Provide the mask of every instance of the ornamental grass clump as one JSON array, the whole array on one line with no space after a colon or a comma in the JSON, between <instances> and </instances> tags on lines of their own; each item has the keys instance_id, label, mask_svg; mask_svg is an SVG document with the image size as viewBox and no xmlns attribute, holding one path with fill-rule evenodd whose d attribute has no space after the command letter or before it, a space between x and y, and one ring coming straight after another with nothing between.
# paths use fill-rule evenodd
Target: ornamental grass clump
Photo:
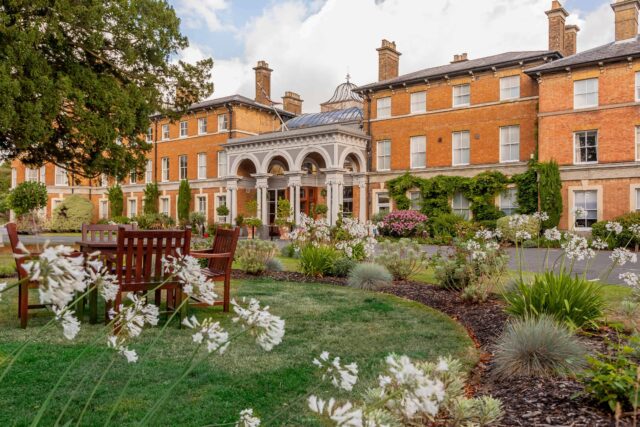
<instances>
[{"instance_id":1,"label":"ornamental grass clump","mask_svg":"<svg viewBox=\"0 0 640 427\"><path fill-rule=\"evenodd\" d=\"M251 274L259 274L267 270L267 263L274 258L278 250L277 245L273 242L261 240L243 240L238 243L235 256L235 259L242 271Z\"/></svg>"},{"instance_id":2,"label":"ornamental grass clump","mask_svg":"<svg viewBox=\"0 0 640 427\"><path fill-rule=\"evenodd\" d=\"M329 246L319 246L309 245L302 248L300 252L300 266L302 273L310 277L321 278L330 275L334 263L340 256L339 252Z\"/></svg>"},{"instance_id":3,"label":"ornamental grass clump","mask_svg":"<svg viewBox=\"0 0 640 427\"><path fill-rule=\"evenodd\" d=\"M426 230L426 224L428 220L427 216L419 212L412 210L401 210L392 212L386 215L382 221L378 224L378 228L381 234L385 236L402 237L416 237Z\"/></svg>"},{"instance_id":4,"label":"ornamental grass clump","mask_svg":"<svg viewBox=\"0 0 640 427\"><path fill-rule=\"evenodd\" d=\"M348 285L351 287L366 290L375 290L385 286L391 285L393 277L385 267L377 264L369 263L363 263L355 266L348 275Z\"/></svg>"},{"instance_id":5,"label":"ornamental grass clump","mask_svg":"<svg viewBox=\"0 0 640 427\"><path fill-rule=\"evenodd\" d=\"M510 322L498 342L495 354L495 373L498 377L507 378L514 376L539 377L562 376L573 374L584 365L586 350L575 335L565 326L559 323L550 316L543 315L536 317L528 317Z\"/></svg>"},{"instance_id":6,"label":"ornamental grass clump","mask_svg":"<svg viewBox=\"0 0 640 427\"><path fill-rule=\"evenodd\" d=\"M427 256L418 243L409 239L403 238L396 242L388 241L381 242L379 254L376 258L377 263L387 268L395 280L406 280L423 270L426 266L428 260Z\"/></svg>"}]
</instances>

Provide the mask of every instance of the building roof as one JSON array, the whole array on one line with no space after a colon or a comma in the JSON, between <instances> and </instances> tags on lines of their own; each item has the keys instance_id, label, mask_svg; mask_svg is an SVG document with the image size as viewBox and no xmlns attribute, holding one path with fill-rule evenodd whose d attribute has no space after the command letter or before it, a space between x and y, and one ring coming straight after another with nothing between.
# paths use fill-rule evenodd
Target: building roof
<instances>
[{"instance_id":1,"label":"building roof","mask_svg":"<svg viewBox=\"0 0 640 427\"><path fill-rule=\"evenodd\" d=\"M284 140L294 138L306 137L334 133L339 133L352 136L366 140L371 138L360 129L353 126L341 124L331 124L321 125L309 128L300 128L291 130L271 132L247 137L230 139L228 142L221 145L225 147L262 142L268 142L278 140Z\"/></svg>"},{"instance_id":2,"label":"building roof","mask_svg":"<svg viewBox=\"0 0 640 427\"><path fill-rule=\"evenodd\" d=\"M286 128L290 130L296 129L307 128L332 124L340 124L359 123L363 118L363 112L361 108L355 107L350 108L309 114L304 114L294 118L286 122Z\"/></svg>"},{"instance_id":3,"label":"building roof","mask_svg":"<svg viewBox=\"0 0 640 427\"><path fill-rule=\"evenodd\" d=\"M229 103L238 103L264 110L273 111L274 107L263 104L241 95L236 94L228 96L207 100L192 104L189 108L189 111L193 111L223 105ZM290 118L295 117L295 114L286 111L279 108L274 108L284 118Z\"/></svg>"},{"instance_id":4,"label":"building roof","mask_svg":"<svg viewBox=\"0 0 640 427\"><path fill-rule=\"evenodd\" d=\"M535 74L563 70L569 67L585 66L601 62L609 62L623 60L627 60L627 58L640 56L640 35L628 40L614 42L591 49L527 70L527 74Z\"/></svg>"},{"instance_id":5,"label":"building roof","mask_svg":"<svg viewBox=\"0 0 640 427\"><path fill-rule=\"evenodd\" d=\"M460 75L467 74L471 71L481 71L488 70L494 67L503 67L518 64L521 62L527 62L549 58L549 59L562 57L559 53L554 51L520 51L516 52L508 52L496 55L480 58L452 63L445 65L429 68L400 76L395 78L358 87L356 90L360 92L385 88L396 85L423 82L428 79L435 79Z\"/></svg>"},{"instance_id":6,"label":"building roof","mask_svg":"<svg viewBox=\"0 0 640 427\"><path fill-rule=\"evenodd\" d=\"M358 87L354 83L350 82L350 77L351 76L347 75L347 81L341 84L336 88L332 97L327 101L322 104L331 104L344 102L349 101L364 102L362 96L353 91Z\"/></svg>"}]
</instances>

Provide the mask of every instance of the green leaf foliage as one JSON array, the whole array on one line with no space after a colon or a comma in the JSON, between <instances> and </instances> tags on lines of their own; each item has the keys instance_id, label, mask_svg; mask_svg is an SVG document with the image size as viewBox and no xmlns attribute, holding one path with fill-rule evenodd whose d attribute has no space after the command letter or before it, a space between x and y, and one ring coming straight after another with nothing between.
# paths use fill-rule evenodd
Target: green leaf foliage
<instances>
[{"instance_id":1,"label":"green leaf foliage","mask_svg":"<svg viewBox=\"0 0 640 427\"><path fill-rule=\"evenodd\" d=\"M190 186L187 180L182 180L180 183L178 197L178 219L181 221L189 221L189 216L191 204L191 191Z\"/></svg>"},{"instance_id":2,"label":"green leaf foliage","mask_svg":"<svg viewBox=\"0 0 640 427\"><path fill-rule=\"evenodd\" d=\"M48 199L47 190L45 184L33 181L26 181L19 184L9 193L8 202L9 207L18 215L23 215L45 207Z\"/></svg>"},{"instance_id":3,"label":"green leaf foliage","mask_svg":"<svg viewBox=\"0 0 640 427\"><path fill-rule=\"evenodd\" d=\"M157 183L148 183L144 190L144 214L157 214L159 211L158 207L159 199L159 191Z\"/></svg>"},{"instance_id":4,"label":"green leaf foliage","mask_svg":"<svg viewBox=\"0 0 640 427\"><path fill-rule=\"evenodd\" d=\"M543 223L543 229L556 227L559 223L563 211L562 194L561 195L562 187L560 173L558 165L554 160L550 162L545 162L537 164L537 168L539 175L540 211L545 212L549 215L549 219Z\"/></svg>"},{"instance_id":5,"label":"green leaf foliage","mask_svg":"<svg viewBox=\"0 0 640 427\"><path fill-rule=\"evenodd\" d=\"M107 193L110 207L110 214L111 218L119 217L123 217L124 199L124 195L121 187L117 184L109 189Z\"/></svg>"},{"instance_id":6,"label":"green leaf foliage","mask_svg":"<svg viewBox=\"0 0 640 427\"><path fill-rule=\"evenodd\" d=\"M529 165L529 169L525 172L521 174L513 175L512 180L517 186L518 213L523 214L532 214L538 211L538 188L537 175L535 163L532 160Z\"/></svg>"},{"instance_id":7,"label":"green leaf foliage","mask_svg":"<svg viewBox=\"0 0 640 427\"><path fill-rule=\"evenodd\" d=\"M69 231L81 231L83 222L87 224L92 223L93 215L93 204L87 198L77 195L72 195L67 197L57 206L52 215L51 230L60 232Z\"/></svg>"}]
</instances>

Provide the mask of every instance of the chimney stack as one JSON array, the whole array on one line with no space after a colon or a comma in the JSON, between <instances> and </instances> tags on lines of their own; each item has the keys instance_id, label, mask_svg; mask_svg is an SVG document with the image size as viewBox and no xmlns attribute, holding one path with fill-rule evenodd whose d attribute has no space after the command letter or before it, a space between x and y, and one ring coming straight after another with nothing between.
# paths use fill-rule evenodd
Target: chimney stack
<instances>
[{"instance_id":1,"label":"chimney stack","mask_svg":"<svg viewBox=\"0 0 640 427\"><path fill-rule=\"evenodd\" d=\"M455 63L468 61L468 55L467 53L464 53L460 54L455 54L454 57L453 61L451 61L452 64Z\"/></svg>"},{"instance_id":2,"label":"chimney stack","mask_svg":"<svg viewBox=\"0 0 640 427\"><path fill-rule=\"evenodd\" d=\"M399 58L401 53L396 50L396 43L383 39L382 42L381 47L377 49L379 56L379 81L382 81L398 77L399 73Z\"/></svg>"},{"instance_id":3,"label":"chimney stack","mask_svg":"<svg viewBox=\"0 0 640 427\"><path fill-rule=\"evenodd\" d=\"M567 11L562 6L558 0L553 0L552 5L550 10L546 12L549 22L549 51L558 51L565 57L565 25L566 19L569 15Z\"/></svg>"},{"instance_id":4,"label":"chimney stack","mask_svg":"<svg viewBox=\"0 0 640 427\"><path fill-rule=\"evenodd\" d=\"M254 68L255 72L255 80L256 92L255 101L267 105L272 105L271 98L271 74L273 70L269 68L268 62L260 60Z\"/></svg>"},{"instance_id":5,"label":"chimney stack","mask_svg":"<svg viewBox=\"0 0 640 427\"><path fill-rule=\"evenodd\" d=\"M303 101L299 94L290 91L286 91L284 96L282 97L283 103L283 109L288 112L298 115L302 114L302 105Z\"/></svg>"},{"instance_id":6,"label":"chimney stack","mask_svg":"<svg viewBox=\"0 0 640 427\"><path fill-rule=\"evenodd\" d=\"M640 7L640 0L616 0L611 6L615 13L615 37L616 41L620 41L635 38L638 34L638 19Z\"/></svg>"},{"instance_id":7,"label":"chimney stack","mask_svg":"<svg viewBox=\"0 0 640 427\"><path fill-rule=\"evenodd\" d=\"M565 25L564 44L564 51L563 55L568 56L576 54L577 50L577 34L581 29L576 25Z\"/></svg>"}]
</instances>

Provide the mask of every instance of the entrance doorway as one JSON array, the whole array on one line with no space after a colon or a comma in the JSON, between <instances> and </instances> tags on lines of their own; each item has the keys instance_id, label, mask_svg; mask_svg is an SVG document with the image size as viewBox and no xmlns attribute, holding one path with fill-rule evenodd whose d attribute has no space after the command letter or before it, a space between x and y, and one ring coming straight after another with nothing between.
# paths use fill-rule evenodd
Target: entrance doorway
<instances>
[{"instance_id":1,"label":"entrance doorway","mask_svg":"<svg viewBox=\"0 0 640 427\"><path fill-rule=\"evenodd\" d=\"M268 217L269 225L274 225L277 214L277 201L281 199L286 199L286 189L268 189L267 193Z\"/></svg>"},{"instance_id":2,"label":"entrance doorway","mask_svg":"<svg viewBox=\"0 0 640 427\"><path fill-rule=\"evenodd\" d=\"M313 187L302 187L300 190L300 212L308 216L311 216L311 211L313 207L317 205L317 197L320 189Z\"/></svg>"}]
</instances>

